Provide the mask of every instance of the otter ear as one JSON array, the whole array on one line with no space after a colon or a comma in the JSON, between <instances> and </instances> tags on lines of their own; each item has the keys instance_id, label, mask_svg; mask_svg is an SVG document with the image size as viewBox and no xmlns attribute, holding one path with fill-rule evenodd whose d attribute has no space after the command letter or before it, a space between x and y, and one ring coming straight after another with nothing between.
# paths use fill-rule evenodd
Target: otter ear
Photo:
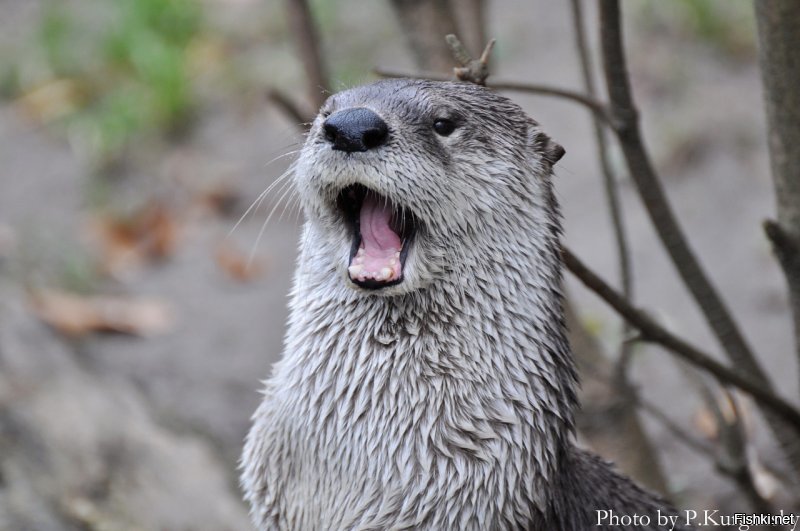
<instances>
[{"instance_id":1,"label":"otter ear","mask_svg":"<svg viewBox=\"0 0 800 531\"><path fill-rule=\"evenodd\" d=\"M550 163L551 167L555 165L565 154L565 150L562 146L545 135L546 139L546 142L543 149L544 153L544 159Z\"/></svg>"},{"instance_id":2,"label":"otter ear","mask_svg":"<svg viewBox=\"0 0 800 531\"><path fill-rule=\"evenodd\" d=\"M565 153L565 149L538 128L538 124L533 123L529 131L530 145L536 154L540 156L542 160L551 168L562 158Z\"/></svg>"}]
</instances>

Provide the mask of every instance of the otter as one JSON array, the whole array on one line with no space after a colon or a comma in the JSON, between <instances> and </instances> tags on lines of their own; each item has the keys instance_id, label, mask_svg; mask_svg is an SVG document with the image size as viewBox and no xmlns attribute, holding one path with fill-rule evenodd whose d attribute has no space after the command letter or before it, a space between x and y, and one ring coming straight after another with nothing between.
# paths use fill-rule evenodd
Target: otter
<instances>
[{"instance_id":1,"label":"otter","mask_svg":"<svg viewBox=\"0 0 800 531\"><path fill-rule=\"evenodd\" d=\"M577 377L567 338L562 303L561 224L551 178L553 167L565 152L516 103L484 87L465 83L402 79L381 81L335 94L322 106L292 171L305 216L283 357L274 367L244 446L241 483L258 529L361 529L500 530L658 529L670 517L669 530L678 519L669 506L573 443ZM637 527L618 519L638 515Z\"/></svg>"}]
</instances>

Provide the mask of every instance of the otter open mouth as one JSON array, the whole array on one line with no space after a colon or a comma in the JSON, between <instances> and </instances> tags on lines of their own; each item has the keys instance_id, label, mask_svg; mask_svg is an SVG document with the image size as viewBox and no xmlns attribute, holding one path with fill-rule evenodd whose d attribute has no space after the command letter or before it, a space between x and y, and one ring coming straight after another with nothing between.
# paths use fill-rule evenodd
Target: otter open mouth
<instances>
[{"instance_id":1,"label":"otter open mouth","mask_svg":"<svg viewBox=\"0 0 800 531\"><path fill-rule=\"evenodd\" d=\"M414 235L416 222L413 214L406 209L393 204L389 199L361 185L357 184L346 187L337 197L337 206L342 213L346 222L352 231L353 239L348 266L349 279L356 284L367 289L377 289L398 284L403 281L403 271L409 248Z\"/></svg>"}]
</instances>

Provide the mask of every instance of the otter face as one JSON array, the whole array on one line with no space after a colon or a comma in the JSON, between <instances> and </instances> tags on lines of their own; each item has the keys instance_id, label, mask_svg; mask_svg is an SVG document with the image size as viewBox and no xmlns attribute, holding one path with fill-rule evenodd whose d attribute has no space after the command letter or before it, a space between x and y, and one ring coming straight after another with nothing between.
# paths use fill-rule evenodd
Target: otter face
<instances>
[{"instance_id":1,"label":"otter face","mask_svg":"<svg viewBox=\"0 0 800 531\"><path fill-rule=\"evenodd\" d=\"M532 208L540 184L533 182L545 180L564 150L541 132L515 103L485 88L473 84L402 79L382 81L332 95L323 106L310 131L294 174L308 223L316 259L326 260L355 289L386 295L410 292L447 277L463 274L463 268L472 266L465 257L493 252L499 233L486 227L503 227L512 231L525 231L516 221L519 209Z\"/></svg>"}]
</instances>

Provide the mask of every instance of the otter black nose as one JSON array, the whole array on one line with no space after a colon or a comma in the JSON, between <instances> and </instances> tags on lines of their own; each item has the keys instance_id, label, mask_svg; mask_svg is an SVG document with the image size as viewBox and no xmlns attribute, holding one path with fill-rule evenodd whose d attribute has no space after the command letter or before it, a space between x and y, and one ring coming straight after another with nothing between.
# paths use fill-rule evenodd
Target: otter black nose
<instances>
[{"instance_id":1,"label":"otter black nose","mask_svg":"<svg viewBox=\"0 0 800 531\"><path fill-rule=\"evenodd\" d=\"M331 115L323 124L323 129L326 140L332 143L332 149L349 152L366 151L383 145L388 137L388 128L383 119L374 112L365 108L353 108L339 111Z\"/></svg>"}]
</instances>

